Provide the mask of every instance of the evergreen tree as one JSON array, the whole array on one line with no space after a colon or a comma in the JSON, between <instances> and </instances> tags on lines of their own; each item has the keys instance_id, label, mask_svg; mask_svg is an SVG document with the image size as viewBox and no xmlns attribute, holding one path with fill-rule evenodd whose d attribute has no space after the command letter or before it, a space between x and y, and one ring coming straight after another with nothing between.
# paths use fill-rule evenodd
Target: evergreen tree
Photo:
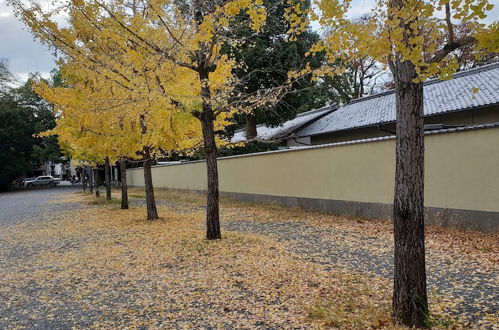
<instances>
[{"instance_id":1,"label":"evergreen tree","mask_svg":"<svg viewBox=\"0 0 499 330\"><path fill-rule=\"evenodd\" d=\"M289 4L267 0L263 2L267 10L267 20L260 33L256 34L250 27L238 30L237 38L245 41L245 47L234 47L224 51L234 54L237 59L245 64L243 68L236 70L237 77L243 81L242 88L247 93L255 93L263 88L271 88L284 85L288 79L288 71L303 68L309 61L312 68L317 68L322 64L323 56L317 54L311 57L305 56L311 46L319 40L319 35L309 29L298 36L296 41L287 41L289 24L284 17L284 11ZM293 83L290 89L275 106L264 108L260 108L253 112L236 116L236 125L246 125L247 138L252 138L256 136L256 124L264 124L270 126L277 126L293 118L299 113L320 107L326 104L328 96L327 91L316 82L310 80L310 77L305 77ZM306 6L308 1L303 1Z\"/></svg>"},{"instance_id":2,"label":"evergreen tree","mask_svg":"<svg viewBox=\"0 0 499 330\"><path fill-rule=\"evenodd\" d=\"M37 74L31 74L29 79L20 87L12 90L19 107L23 108L30 115L35 136L31 156L31 161L35 167L47 162L56 163L60 163L62 155L56 136L49 136L39 137L38 134L53 129L56 124L52 105L42 98L33 90L33 85L43 80L49 85L54 87L62 85L59 72L53 71L50 79L46 80L42 78Z\"/></svg>"},{"instance_id":3,"label":"evergreen tree","mask_svg":"<svg viewBox=\"0 0 499 330\"><path fill-rule=\"evenodd\" d=\"M17 88L8 86L13 80L5 61L0 61L0 124L0 160L0 190L8 189L14 180L27 174L47 161L58 162L62 159L57 137L40 137L36 135L55 126L55 117L51 105L42 99L33 91L32 87L35 82L41 79L38 75L32 75L25 84ZM48 82L52 84L57 81L57 73L54 73L52 78Z\"/></svg>"},{"instance_id":4,"label":"evergreen tree","mask_svg":"<svg viewBox=\"0 0 499 330\"><path fill-rule=\"evenodd\" d=\"M6 93L2 93L0 100L0 122L2 123L0 127L0 160L0 190L5 190L12 184L14 180L33 168L30 161L34 140L32 136L34 131L29 112L17 105L12 96Z\"/></svg>"}]
</instances>

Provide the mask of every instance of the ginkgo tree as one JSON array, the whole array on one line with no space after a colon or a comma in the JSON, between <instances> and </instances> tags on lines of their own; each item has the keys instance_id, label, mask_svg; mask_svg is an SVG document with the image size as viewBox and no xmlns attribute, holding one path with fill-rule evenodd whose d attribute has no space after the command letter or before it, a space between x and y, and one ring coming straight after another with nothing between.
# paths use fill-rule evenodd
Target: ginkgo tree
<instances>
[{"instance_id":1,"label":"ginkgo tree","mask_svg":"<svg viewBox=\"0 0 499 330\"><path fill-rule=\"evenodd\" d=\"M134 95L120 85L104 77L97 75L80 64L70 61L62 65L61 71L67 82L64 87L52 88L44 84L38 85L37 92L54 105L59 116L56 129L46 134L57 134L60 140L76 158L88 159L90 155L106 164L120 160L124 169L123 159L144 159L144 177L146 192L147 215L150 220L158 218L152 185L151 164L155 157L172 151L179 152L179 148L191 149L200 143L200 124L184 112L170 111L160 104L154 103L140 95ZM126 183L122 182L122 207L126 209ZM109 173L107 177L108 192L110 192Z\"/></svg>"},{"instance_id":2,"label":"ginkgo tree","mask_svg":"<svg viewBox=\"0 0 499 330\"><path fill-rule=\"evenodd\" d=\"M228 119L237 111L250 111L278 98L283 88L255 92L249 95L234 92L243 79L237 79L232 72L239 65L230 55L220 52L224 43L243 45L244 41L235 37L234 31L238 25L245 28L249 26L257 33L265 21L266 13L261 0L231 0L209 1L193 0L180 2L172 0L136 0L132 1L76 0L61 1L58 7L42 6L38 1L8 0L36 37L61 51L66 56L114 82L138 97L147 99L154 105L175 112L183 112L200 122L207 167L208 185L206 222L208 239L217 239L221 237L219 218L219 190L217 160L217 147L224 142L218 137L217 132L230 123ZM61 11L69 15L68 25L57 25L57 16ZM247 15L239 15L242 11Z\"/></svg>"},{"instance_id":3,"label":"ginkgo tree","mask_svg":"<svg viewBox=\"0 0 499 330\"><path fill-rule=\"evenodd\" d=\"M328 31L324 40L313 46L311 52L325 51L330 64L348 63L362 57L369 56L387 65L394 76L396 108L396 167L393 211L395 252L394 273L393 318L409 326L427 327L428 315L425 260L424 224L424 142L423 83L428 77L439 76L443 79L450 79L458 67L456 58L448 55L462 47L471 45L476 49L485 49L489 52L497 52L499 44L499 25L497 21L487 25L483 21L493 6L486 0L378 0L375 8L362 25L351 19L351 0L314 0L310 16ZM299 33L308 22L298 2L286 12L291 25L290 34ZM454 31L456 24L467 24L473 32L458 39ZM325 67L315 74L338 74L342 70L337 66ZM470 98L476 90L470 85Z\"/></svg>"},{"instance_id":4,"label":"ginkgo tree","mask_svg":"<svg viewBox=\"0 0 499 330\"><path fill-rule=\"evenodd\" d=\"M137 150L140 150L140 140L123 114L114 112L110 110L124 111L123 106L129 103L119 99L114 94L112 99L113 89L109 83L103 88L99 89L84 78L80 70L80 77L75 74L78 70L77 66L70 62L60 64L61 74L64 78L65 84L56 88L41 82L36 86L36 92L54 105L54 110L57 115L57 125L54 129L43 133L47 135L57 135L60 143L67 154L74 160L82 163L85 173L93 180L93 175L89 171L89 165L105 164L106 176L106 198L110 200L111 194L109 164L119 161L120 167L124 167L126 158L138 158ZM128 208L126 172L124 178L122 172L122 209Z\"/></svg>"}]
</instances>

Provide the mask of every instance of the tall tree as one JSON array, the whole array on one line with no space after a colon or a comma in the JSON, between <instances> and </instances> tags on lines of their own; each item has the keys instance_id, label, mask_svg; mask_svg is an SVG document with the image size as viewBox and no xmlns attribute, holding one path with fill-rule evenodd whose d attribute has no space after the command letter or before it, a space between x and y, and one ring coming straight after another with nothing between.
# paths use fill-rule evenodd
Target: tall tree
<instances>
[{"instance_id":1,"label":"tall tree","mask_svg":"<svg viewBox=\"0 0 499 330\"><path fill-rule=\"evenodd\" d=\"M120 158L119 164L121 180L121 209L127 209L129 208L128 189L127 183L126 168L126 159L123 157Z\"/></svg>"},{"instance_id":2,"label":"tall tree","mask_svg":"<svg viewBox=\"0 0 499 330\"><path fill-rule=\"evenodd\" d=\"M344 73L333 75L328 75L321 78L322 81L320 85L329 101L338 104L347 104L352 100L382 92L386 89L386 85L391 83L389 72L385 69L383 64L371 57L363 57L355 60L347 64ZM343 64L338 65L343 66Z\"/></svg>"},{"instance_id":3,"label":"tall tree","mask_svg":"<svg viewBox=\"0 0 499 330\"><path fill-rule=\"evenodd\" d=\"M237 28L249 26L257 32L265 22L266 14L262 0L201 1L195 0L181 2L170 0L138 0L129 5L121 1L79 0L65 3L70 19L70 27L61 27L56 24L54 17L58 10L46 10L35 2L27 6L22 0L8 0L37 37L55 47L74 60L92 68L94 74L106 77L129 90L129 94L148 99L152 105L160 105L172 112L184 113L199 121L201 127L207 167L208 184L206 222L208 239L217 239L221 237L219 217L219 193L217 159L217 148L223 141L216 133L225 127L236 111L250 111L251 107L260 107L267 102L274 102L284 87L247 95L234 93L240 81L232 73L239 64L231 57L220 52L224 43L232 43L240 41L232 38L235 29L234 20L238 20ZM242 22L237 16L243 11L250 17ZM176 122L178 128L182 127L183 122ZM170 126L167 119L162 121Z\"/></svg>"},{"instance_id":4,"label":"tall tree","mask_svg":"<svg viewBox=\"0 0 499 330\"><path fill-rule=\"evenodd\" d=\"M111 189L111 168L109 156L105 157L105 169L104 167L105 173L105 178L106 196L106 200L110 201L111 199L112 192Z\"/></svg>"},{"instance_id":5,"label":"tall tree","mask_svg":"<svg viewBox=\"0 0 499 330\"><path fill-rule=\"evenodd\" d=\"M436 75L449 79L458 68L458 60L448 55L468 45L497 53L499 34L498 22L487 26L480 21L493 6L485 0L438 0L381 0L365 25L347 19L350 7L350 1L332 0L318 0L314 3L321 14L311 13L323 26L327 26L331 32L322 43L316 44L311 51L326 51L330 63L341 61L348 63L354 59L368 55L388 65L395 81L396 114L397 118L395 191L393 209L394 233L394 277L393 316L395 320L410 326L422 327L427 326L428 310L426 282L424 228L424 137L423 114L423 81L428 77ZM473 28L473 32L466 36L457 37L453 21L460 21ZM288 14L293 26L299 31L304 19L298 8ZM333 69L328 72L334 75L340 73L338 69ZM445 42L438 41L443 37ZM439 11L445 13L441 17Z\"/></svg>"}]
</instances>

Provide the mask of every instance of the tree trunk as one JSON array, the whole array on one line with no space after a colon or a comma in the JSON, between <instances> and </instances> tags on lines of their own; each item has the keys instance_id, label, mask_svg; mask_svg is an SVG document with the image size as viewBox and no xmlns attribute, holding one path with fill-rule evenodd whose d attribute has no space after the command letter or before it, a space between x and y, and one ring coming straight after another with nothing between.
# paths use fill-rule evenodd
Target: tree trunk
<instances>
[{"instance_id":1,"label":"tree trunk","mask_svg":"<svg viewBox=\"0 0 499 330\"><path fill-rule=\"evenodd\" d=\"M246 139L248 140L255 139L257 136L257 127L256 116L252 113L248 113L250 114L246 114L245 119L246 117Z\"/></svg>"},{"instance_id":2,"label":"tree trunk","mask_svg":"<svg viewBox=\"0 0 499 330\"><path fill-rule=\"evenodd\" d=\"M93 174L94 172L92 168L90 166L88 169L89 186L89 190L93 195L94 179Z\"/></svg>"},{"instance_id":3,"label":"tree trunk","mask_svg":"<svg viewBox=\"0 0 499 330\"><path fill-rule=\"evenodd\" d=\"M86 177L87 173L87 169L85 165L82 169L81 173L81 177L83 193L86 193L87 185L87 179Z\"/></svg>"},{"instance_id":4,"label":"tree trunk","mask_svg":"<svg viewBox=\"0 0 499 330\"><path fill-rule=\"evenodd\" d=\"M94 177L95 192L95 196L98 198L100 197L99 184L99 178L98 171L97 169L93 171Z\"/></svg>"},{"instance_id":5,"label":"tree trunk","mask_svg":"<svg viewBox=\"0 0 499 330\"><path fill-rule=\"evenodd\" d=\"M111 200L111 168L110 164L109 157L106 157L105 160L105 176L106 196L106 200L109 201Z\"/></svg>"},{"instance_id":6,"label":"tree trunk","mask_svg":"<svg viewBox=\"0 0 499 330\"><path fill-rule=\"evenodd\" d=\"M152 177L152 172L151 168L152 164L152 158L151 160L148 154L144 163L144 174L145 192L146 196L147 218L149 220L154 220L159 218L156 206L154 192Z\"/></svg>"},{"instance_id":7,"label":"tree trunk","mask_svg":"<svg viewBox=\"0 0 499 330\"><path fill-rule=\"evenodd\" d=\"M126 170L126 161L123 159L121 159L120 163L121 185L121 209L127 209L129 208L128 197L127 187Z\"/></svg>"},{"instance_id":8,"label":"tree trunk","mask_svg":"<svg viewBox=\"0 0 499 330\"><path fill-rule=\"evenodd\" d=\"M217 239L221 239L221 234L219 216L219 186L217 160L217 148L215 140L214 123L214 115L210 105L208 104L203 105L203 111L201 117L204 145L206 155L207 177L207 182L208 184L206 220L207 230L207 240Z\"/></svg>"},{"instance_id":9,"label":"tree trunk","mask_svg":"<svg viewBox=\"0 0 499 330\"><path fill-rule=\"evenodd\" d=\"M211 94L209 80L209 74L214 71L216 65L210 62L211 51L203 45L196 53L197 57L198 73L201 86L200 94L202 98L202 112L196 117L201 121L203 136L204 147L206 155L207 179L207 207L206 214L207 236L207 240L221 239L220 223L219 216L219 189L217 159L217 148L215 140L214 121L216 117L211 104ZM201 0L193 0L194 18L198 27L202 25L204 20L203 9L204 2Z\"/></svg>"},{"instance_id":10,"label":"tree trunk","mask_svg":"<svg viewBox=\"0 0 499 330\"><path fill-rule=\"evenodd\" d=\"M417 75L414 65L410 62L397 60L394 66L397 123L395 188L393 212L394 230L394 279L393 312L394 319L410 327L425 327L427 323L428 311L425 264L424 207L424 145L423 84L413 82Z\"/></svg>"}]
</instances>

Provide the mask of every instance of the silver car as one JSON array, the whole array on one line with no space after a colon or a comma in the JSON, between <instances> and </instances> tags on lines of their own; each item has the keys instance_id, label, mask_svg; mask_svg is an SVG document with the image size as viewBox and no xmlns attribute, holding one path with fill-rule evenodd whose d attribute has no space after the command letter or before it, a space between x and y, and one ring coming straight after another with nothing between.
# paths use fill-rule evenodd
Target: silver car
<instances>
[{"instance_id":1,"label":"silver car","mask_svg":"<svg viewBox=\"0 0 499 330\"><path fill-rule=\"evenodd\" d=\"M60 183L60 180L52 177L53 176L40 176L32 180L25 180L25 185L29 187L30 186L45 186L45 185L54 187L55 186Z\"/></svg>"}]
</instances>

